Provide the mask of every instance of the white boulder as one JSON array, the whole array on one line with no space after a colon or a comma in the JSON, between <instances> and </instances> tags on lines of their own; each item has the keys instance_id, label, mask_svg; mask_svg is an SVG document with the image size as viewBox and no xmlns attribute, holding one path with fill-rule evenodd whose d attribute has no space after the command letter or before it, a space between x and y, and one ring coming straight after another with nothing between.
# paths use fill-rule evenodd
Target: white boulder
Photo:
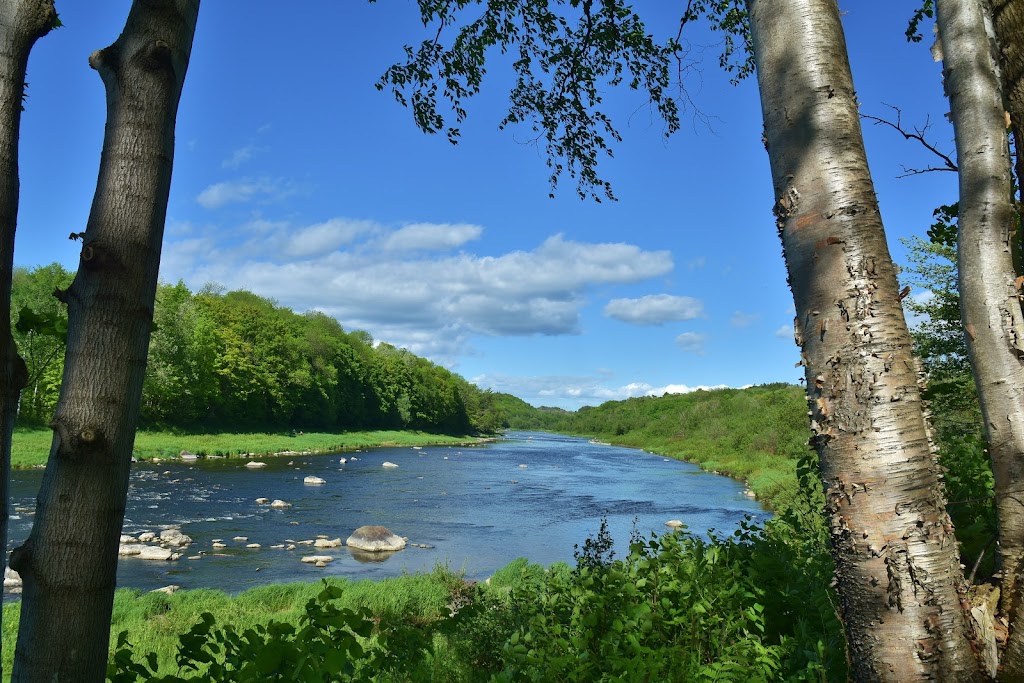
<instances>
[{"instance_id":1,"label":"white boulder","mask_svg":"<svg viewBox=\"0 0 1024 683\"><path fill-rule=\"evenodd\" d=\"M303 481L304 484L309 485L322 485L326 483L325 479L315 476L306 476Z\"/></svg>"},{"instance_id":2,"label":"white boulder","mask_svg":"<svg viewBox=\"0 0 1024 683\"><path fill-rule=\"evenodd\" d=\"M395 551L403 549L406 544L406 540L395 534L385 527L381 526L362 526L354 531L346 541L347 546L370 552Z\"/></svg>"},{"instance_id":3,"label":"white boulder","mask_svg":"<svg viewBox=\"0 0 1024 683\"><path fill-rule=\"evenodd\" d=\"M160 543L174 547L180 547L189 545L192 541L192 539L178 529L167 529L160 532Z\"/></svg>"}]
</instances>

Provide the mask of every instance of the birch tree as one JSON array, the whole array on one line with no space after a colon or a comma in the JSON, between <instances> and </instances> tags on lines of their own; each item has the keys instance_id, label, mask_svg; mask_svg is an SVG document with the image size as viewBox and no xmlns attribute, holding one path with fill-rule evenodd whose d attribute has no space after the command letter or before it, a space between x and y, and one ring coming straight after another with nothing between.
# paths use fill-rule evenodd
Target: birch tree
<instances>
[{"instance_id":1,"label":"birch tree","mask_svg":"<svg viewBox=\"0 0 1024 683\"><path fill-rule=\"evenodd\" d=\"M104 681L116 571L118 539L124 514L133 441L143 383L174 150L174 125L196 23L200 0L134 0L123 33L111 46L93 53L88 60L105 85L108 113L96 192L84 232L78 272L70 287L59 295L68 306L69 322L63 384L53 420L54 437L30 537L11 555L11 564L25 582L13 677L15 681Z\"/></svg>"},{"instance_id":2,"label":"birch tree","mask_svg":"<svg viewBox=\"0 0 1024 683\"><path fill-rule=\"evenodd\" d=\"M965 337L979 398L994 475L998 520L1001 610L1011 625L1011 636L1003 671L1011 680L1024 676L1024 647L1017 627L1019 566L1024 548L1024 502L1018 494L1024 479L1024 327L1012 254L1016 217L1012 203L1011 160L1007 141L1005 112L994 45L985 28L986 10L980 0L940 0L936 7L946 92L950 101L959 168L958 286Z\"/></svg>"},{"instance_id":3,"label":"birch tree","mask_svg":"<svg viewBox=\"0 0 1024 683\"><path fill-rule=\"evenodd\" d=\"M795 332L805 369L813 444L819 454L843 618L847 632L853 675L856 680L968 680L981 676L971 647L967 618L961 606L964 589L953 530L946 513L939 472L929 448L910 337L865 155L856 100L838 8L834 0L748 0L747 5L776 203L774 208L796 309Z\"/></svg>"}]
</instances>

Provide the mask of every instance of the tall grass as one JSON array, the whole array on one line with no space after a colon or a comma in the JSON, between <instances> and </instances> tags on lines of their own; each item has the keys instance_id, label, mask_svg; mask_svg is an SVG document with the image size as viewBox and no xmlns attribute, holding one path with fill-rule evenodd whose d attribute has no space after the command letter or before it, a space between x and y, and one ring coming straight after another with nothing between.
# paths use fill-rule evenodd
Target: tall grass
<instances>
[{"instance_id":1,"label":"tall grass","mask_svg":"<svg viewBox=\"0 0 1024 683\"><path fill-rule=\"evenodd\" d=\"M120 632L126 631L134 651L139 653L156 652L162 673L176 672L175 657L180 635L187 632L205 612L213 613L220 624L231 624L239 631L274 620L295 624L303 613L306 603L318 595L324 587L323 581L260 586L233 596L218 590L202 589L181 591L171 594L120 589L115 594L111 627L111 653ZM351 581L343 578L330 578L325 581L342 589L342 596L335 602L339 607L352 609L367 608L378 618L403 621L413 624L429 623L447 616L452 586L462 579L442 566L431 573L376 580ZM10 680L21 602L4 604L3 625L3 668L6 680Z\"/></svg>"},{"instance_id":2,"label":"tall grass","mask_svg":"<svg viewBox=\"0 0 1024 683\"><path fill-rule=\"evenodd\" d=\"M136 434L134 456L141 460L177 458L182 451L203 455L235 456L248 454L265 455L289 451L318 453L379 447L425 445L470 445L481 440L468 436L453 436L420 432L383 430L375 431L332 433L194 433L159 431L140 431ZM53 433L47 429L20 427L15 430L12 445L12 467L25 468L45 465Z\"/></svg>"}]
</instances>

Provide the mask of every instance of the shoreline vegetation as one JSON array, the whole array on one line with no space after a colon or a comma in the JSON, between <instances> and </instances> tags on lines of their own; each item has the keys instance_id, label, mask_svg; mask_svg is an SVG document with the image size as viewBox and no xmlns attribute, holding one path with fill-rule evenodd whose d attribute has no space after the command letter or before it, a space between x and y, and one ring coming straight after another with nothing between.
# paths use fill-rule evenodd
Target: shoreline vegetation
<instances>
[{"instance_id":1,"label":"shoreline vegetation","mask_svg":"<svg viewBox=\"0 0 1024 683\"><path fill-rule=\"evenodd\" d=\"M331 609L351 610L351 624L364 624L371 635L360 639L366 669L347 680L404 681L436 680L455 681L518 680L535 666L531 680L560 680L552 661L578 662L580 647L602 653L594 673L649 667L656 680L689 680L736 669L721 680L743 680L755 667L768 678L839 679L845 668L843 641L827 584L832 571L820 520L814 513L820 494L801 489L796 472L808 454L803 389L780 384L611 402L573 413L552 409L521 410L508 414L504 428L565 433L687 461L743 482L776 517L763 528L742 525L733 537L696 538L684 530L633 544L629 557L612 560L607 536L579 540L576 568L560 563L547 568L517 559L480 584L464 581L460 573L442 565L432 572L376 581L339 579L260 586L235 595L202 589L166 593L121 589L115 597L110 654L122 681L148 680L156 674L208 679L209 672L179 669L179 639L210 613L216 621L210 633L231 624L239 644L261 642L248 656L269 648L303 657L316 641L309 629ZM138 459L179 459L181 451L223 457L362 449L383 446L477 444L484 438L398 431L274 434L194 434L140 431L135 442ZM49 447L50 430L19 428L14 439L15 467L42 465ZM12 600L3 606L3 665L9 673L21 603ZM658 596L676 595L652 616L644 587L654 583ZM573 614L609 620L604 630L572 623ZM651 651L630 653L626 644L632 636L644 638ZM565 641L566 631L621 643ZM692 652L693 661L660 660L660 653ZM139 668L149 652L155 653L156 670L144 676ZM121 631L131 645L116 651ZM191 657L203 659L193 636ZM280 630L271 621L293 625Z\"/></svg>"},{"instance_id":2,"label":"shoreline vegetation","mask_svg":"<svg viewBox=\"0 0 1024 683\"><path fill-rule=\"evenodd\" d=\"M413 446L455 446L470 447L490 441L490 437L463 435L450 435L413 431L383 430L334 433L315 432L275 433L191 433L164 431L140 430L136 436L133 456L136 460L160 462L178 460L183 452L212 458L262 457L329 454L337 452L365 450L377 448ZM41 428L17 427L13 435L11 464L14 469L44 468L52 440L52 430Z\"/></svg>"}]
</instances>

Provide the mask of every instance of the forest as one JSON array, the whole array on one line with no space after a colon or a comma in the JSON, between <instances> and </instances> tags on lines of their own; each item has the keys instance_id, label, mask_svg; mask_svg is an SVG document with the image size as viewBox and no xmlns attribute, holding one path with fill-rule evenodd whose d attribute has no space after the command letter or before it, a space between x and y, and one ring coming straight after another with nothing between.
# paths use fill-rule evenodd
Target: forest
<instances>
[{"instance_id":1,"label":"forest","mask_svg":"<svg viewBox=\"0 0 1024 683\"><path fill-rule=\"evenodd\" d=\"M146 428L203 431L222 429L267 431L405 429L452 434L491 433L510 424L510 416L529 407L513 396L482 390L449 370L386 343L377 343L363 330L346 331L335 319L315 311L300 314L248 291L219 291L214 285L194 293L181 283L158 285L154 313L154 329L149 349L140 410L141 425ZM12 281L12 321L16 342L29 371L28 384L19 401L19 423L26 425L46 424L54 412L63 373L67 310L52 293L69 285L74 275L57 263L33 268L16 268Z\"/></svg>"}]
</instances>

